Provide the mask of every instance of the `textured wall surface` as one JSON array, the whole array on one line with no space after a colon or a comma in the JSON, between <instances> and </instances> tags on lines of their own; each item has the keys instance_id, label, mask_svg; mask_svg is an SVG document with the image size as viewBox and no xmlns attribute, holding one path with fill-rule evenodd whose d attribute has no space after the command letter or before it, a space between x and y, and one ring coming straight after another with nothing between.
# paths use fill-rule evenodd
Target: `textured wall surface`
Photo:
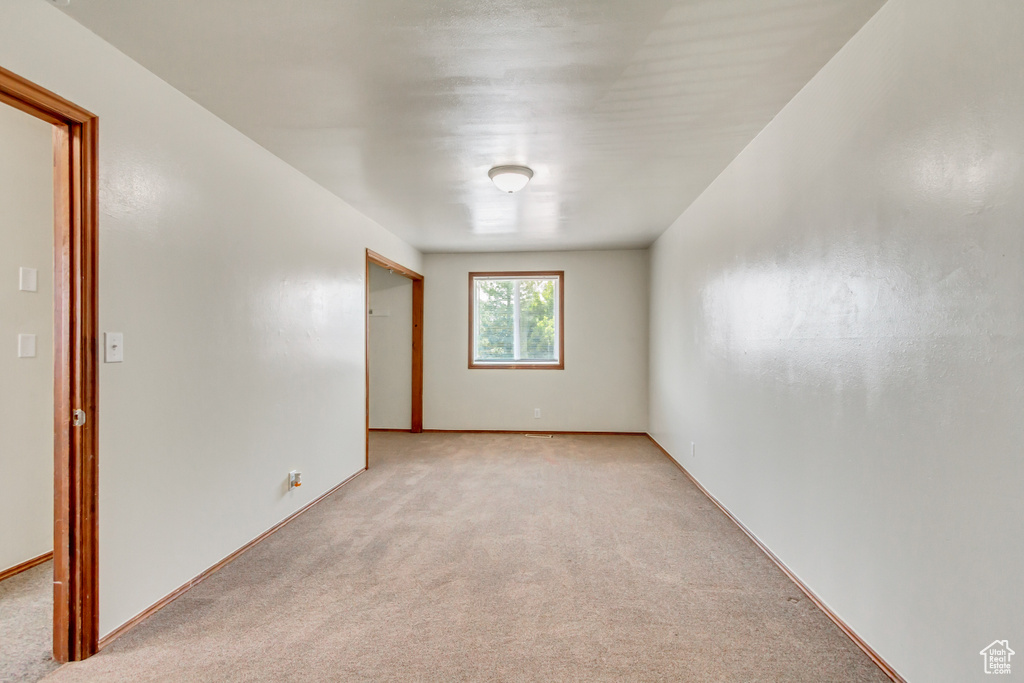
<instances>
[{"instance_id":1,"label":"textured wall surface","mask_svg":"<svg viewBox=\"0 0 1024 683\"><path fill-rule=\"evenodd\" d=\"M984 680L980 650L999 637L1018 650L1024 645L1024 594L1018 585L1024 570L1024 284L1024 5L1015 1L891 0L799 94L656 243L652 250L651 433L890 663L911 681Z\"/></svg>"},{"instance_id":2,"label":"textured wall surface","mask_svg":"<svg viewBox=\"0 0 1024 683\"><path fill-rule=\"evenodd\" d=\"M97 114L100 120L99 316L101 330L124 332L124 363L100 366L99 463L100 627L105 634L364 466L364 283L366 247L418 270L417 252L157 78L44 1L1 0L0 64ZM293 469L303 470L303 488L287 491L287 473Z\"/></svg>"},{"instance_id":3,"label":"textured wall surface","mask_svg":"<svg viewBox=\"0 0 1024 683\"><path fill-rule=\"evenodd\" d=\"M53 262L53 203L52 126L0 102L0 300L0 454L0 571L52 550L53 540ZM35 268L38 272L38 292L19 292L19 267ZM36 334L37 352L36 358L18 358L18 334Z\"/></svg>"},{"instance_id":4,"label":"textured wall surface","mask_svg":"<svg viewBox=\"0 0 1024 683\"><path fill-rule=\"evenodd\" d=\"M391 273L375 264L370 266L370 306L372 314L369 318L370 428L409 429L411 425L412 297L412 280L400 275Z\"/></svg>"},{"instance_id":5,"label":"textured wall surface","mask_svg":"<svg viewBox=\"0 0 1024 683\"><path fill-rule=\"evenodd\" d=\"M609 431L645 431L647 426L647 250L479 254L430 254L425 256L425 335L424 428ZM565 370L468 369L468 272L531 270L561 270L565 272L564 328ZM534 408L541 408L541 419L534 419Z\"/></svg>"}]
</instances>

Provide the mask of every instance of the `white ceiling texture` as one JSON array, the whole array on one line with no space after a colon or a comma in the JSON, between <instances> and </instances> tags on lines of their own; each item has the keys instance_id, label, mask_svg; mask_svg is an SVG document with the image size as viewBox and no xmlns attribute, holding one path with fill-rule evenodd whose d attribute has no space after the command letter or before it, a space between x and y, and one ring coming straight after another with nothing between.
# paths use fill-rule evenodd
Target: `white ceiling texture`
<instances>
[{"instance_id":1,"label":"white ceiling texture","mask_svg":"<svg viewBox=\"0 0 1024 683\"><path fill-rule=\"evenodd\" d=\"M803 86L882 5L881 0L309 0L74 0L64 11L234 127L424 252L644 247L661 234ZM536 174L527 188L514 195L500 193L487 178L489 167L502 164L527 164Z\"/></svg>"}]
</instances>

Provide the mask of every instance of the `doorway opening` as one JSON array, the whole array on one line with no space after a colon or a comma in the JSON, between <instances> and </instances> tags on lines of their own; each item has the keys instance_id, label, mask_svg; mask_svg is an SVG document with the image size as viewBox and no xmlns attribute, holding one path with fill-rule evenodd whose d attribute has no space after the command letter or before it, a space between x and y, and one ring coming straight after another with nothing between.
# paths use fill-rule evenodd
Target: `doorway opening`
<instances>
[{"instance_id":1,"label":"doorway opening","mask_svg":"<svg viewBox=\"0 0 1024 683\"><path fill-rule=\"evenodd\" d=\"M365 467L369 467L371 395L370 367L371 349L370 331L371 321L371 268L375 266L385 269L392 275L400 276L411 280L411 347L410 408L409 431L413 433L421 433L423 429L422 409L423 395L423 308L424 278L418 273L367 248L366 255L365 302L366 394L366 438Z\"/></svg>"},{"instance_id":2,"label":"doorway opening","mask_svg":"<svg viewBox=\"0 0 1024 683\"><path fill-rule=\"evenodd\" d=\"M98 645L97 502L97 390L98 338L97 329L98 119L94 114L0 67L0 101L53 125L53 259L53 421L54 443L53 590L53 656L59 662L81 660L95 653Z\"/></svg>"},{"instance_id":3,"label":"doorway opening","mask_svg":"<svg viewBox=\"0 0 1024 683\"><path fill-rule=\"evenodd\" d=\"M37 680L60 666L52 659L53 505L53 290L53 200L52 125L9 106L0 104L0 275L0 339L8 341L0 347L0 375L4 391L0 395L0 561L0 680ZM17 338L17 351L10 347Z\"/></svg>"}]
</instances>

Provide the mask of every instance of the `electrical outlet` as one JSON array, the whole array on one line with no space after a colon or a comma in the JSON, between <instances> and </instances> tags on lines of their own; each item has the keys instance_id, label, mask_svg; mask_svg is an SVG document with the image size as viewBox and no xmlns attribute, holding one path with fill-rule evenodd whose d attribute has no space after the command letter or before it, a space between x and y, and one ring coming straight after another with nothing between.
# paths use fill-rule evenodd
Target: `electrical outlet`
<instances>
[{"instance_id":1,"label":"electrical outlet","mask_svg":"<svg viewBox=\"0 0 1024 683\"><path fill-rule=\"evenodd\" d=\"M294 470L289 472L289 488L293 488L301 486L301 471Z\"/></svg>"},{"instance_id":2,"label":"electrical outlet","mask_svg":"<svg viewBox=\"0 0 1024 683\"><path fill-rule=\"evenodd\" d=\"M540 418L541 416L541 409L539 408L535 408L534 411L534 418Z\"/></svg>"}]
</instances>

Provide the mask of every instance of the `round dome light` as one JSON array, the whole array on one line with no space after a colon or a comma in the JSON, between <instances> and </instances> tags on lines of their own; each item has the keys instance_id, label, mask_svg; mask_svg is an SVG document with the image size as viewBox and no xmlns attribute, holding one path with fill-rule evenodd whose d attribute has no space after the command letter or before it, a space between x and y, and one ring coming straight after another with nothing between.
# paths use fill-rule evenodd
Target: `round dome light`
<instances>
[{"instance_id":1,"label":"round dome light","mask_svg":"<svg viewBox=\"0 0 1024 683\"><path fill-rule=\"evenodd\" d=\"M488 173L490 178L498 188L504 192L511 193L517 192L526 186L529 181L533 176L533 171L529 168L524 166L508 165L492 167Z\"/></svg>"}]
</instances>

